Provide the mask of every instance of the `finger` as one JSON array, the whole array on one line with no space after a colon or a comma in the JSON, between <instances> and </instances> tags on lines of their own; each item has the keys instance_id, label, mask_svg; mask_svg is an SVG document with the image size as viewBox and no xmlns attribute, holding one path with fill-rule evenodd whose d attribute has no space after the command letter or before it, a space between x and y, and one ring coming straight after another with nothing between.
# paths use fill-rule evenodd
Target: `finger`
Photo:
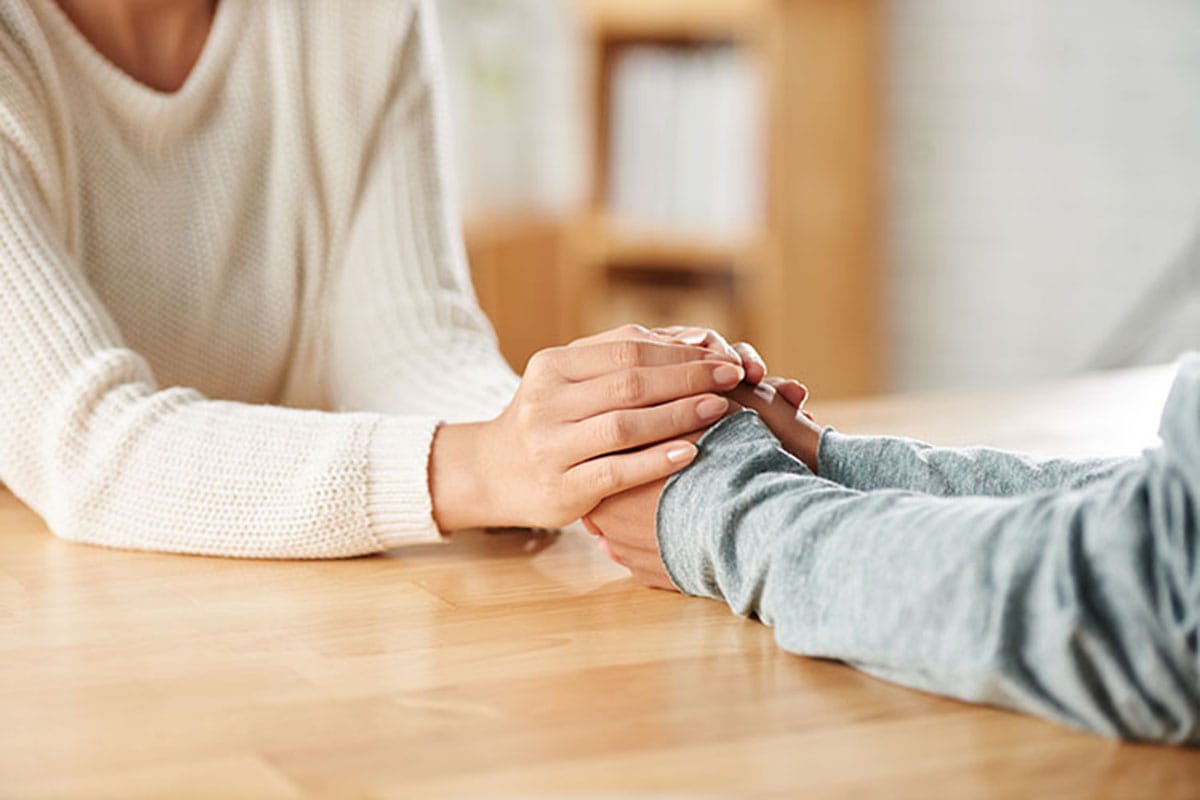
<instances>
[{"instance_id":1,"label":"finger","mask_svg":"<svg viewBox=\"0 0 1200 800\"><path fill-rule=\"evenodd\" d=\"M690 344L699 346L704 344L707 338L707 329L679 325L651 328L652 333L686 344Z\"/></svg>"},{"instance_id":2,"label":"finger","mask_svg":"<svg viewBox=\"0 0 1200 800\"><path fill-rule=\"evenodd\" d=\"M739 354L720 333L712 329L704 328L692 328L684 331L680 337L689 344L699 337L698 343L716 352L722 353L740 362L741 358Z\"/></svg>"},{"instance_id":3,"label":"finger","mask_svg":"<svg viewBox=\"0 0 1200 800\"><path fill-rule=\"evenodd\" d=\"M804 412L790 403L768 382L764 382L752 388L742 385L730 393L730 398L734 401L754 410L775 433L782 438L786 438L782 432L790 430Z\"/></svg>"},{"instance_id":4,"label":"finger","mask_svg":"<svg viewBox=\"0 0 1200 800\"><path fill-rule=\"evenodd\" d=\"M679 437L711 424L720 419L729 409L729 399L718 395L709 394L674 401L647 408L612 411L594 416L567 427L562 434L565 438L560 451L572 464L579 464L593 458Z\"/></svg>"},{"instance_id":5,"label":"finger","mask_svg":"<svg viewBox=\"0 0 1200 800\"><path fill-rule=\"evenodd\" d=\"M604 498L641 485L663 479L685 467L693 461L699 451L692 442L673 440L632 452L606 456L589 460L569 469L565 476L568 486L580 496L591 496L594 506Z\"/></svg>"},{"instance_id":6,"label":"finger","mask_svg":"<svg viewBox=\"0 0 1200 800\"><path fill-rule=\"evenodd\" d=\"M652 327L649 332L673 342L677 342L680 344L702 344L703 340L692 342L686 342L682 336L684 331L688 329L682 325L668 325L665 327Z\"/></svg>"},{"instance_id":7,"label":"finger","mask_svg":"<svg viewBox=\"0 0 1200 800\"><path fill-rule=\"evenodd\" d=\"M733 349L737 353L746 372L746 381L755 384L762 381L766 375L767 369L764 361L753 345L747 342L738 342L733 345Z\"/></svg>"},{"instance_id":8,"label":"finger","mask_svg":"<svg viewBox=\"0 0 1200 800\"><path fill-rule=\"evenodd\" d=\"M542 351L539 355L566 380L575 382L588 380L613 372L640 367L651 367L700 361L720 360L738 364L737 360L714 353L704 348L634 339L624 339Z\"/></svg>"},{"instance_id":9,"label":"finger","mask_svg":"<svg viewBox=\"0 0 1200 800\"><path fill-rule=\"evenodd\" d=\"M590 515L584 515L581 519L581 521L588 533L594 536L603 537L603 533L590 517Z\"/></svg>"},{"instance_id":10,"label":"finger","mask_svg":"<svg viewBox=\"0 0 1200 800\"><path fill-rule=\"evenodd\" d=\"M631 338L636 339L655 340L657 339L651 330L637 323L628 323L618 327L577 339L571 342L569 346L577 346Z\"/></svg>"},{"instance_id":11,"label":"finger","mask_svg":"<svg viewBox=\"0 0 1200 800\"><path fill-rule=\"evenodd\" d=\"M724 353L731 358L740 359L739 354L717 330L698 326L669 326L662 328L653 328L652 333L670 337L685 344L703 346L716 352Z\"/></svg>"},{"instance_id":12,"label":"finger","mask_svg":"<svg viewBox=\"0 0 1200 800\"><path fill-rule=\"evenodd\" d=\"M671 365L660 367L644 367L608 374L586 381L571 383L561 389L557 398L568 419L581 420L607 411L656 405L681 398L732 390L744 379L745 374L741 367L726 363L709 361Z\"/></svg>"},{"instance_id":13,"label":"finger","mask_svg":"<svg viewBox=\"0 0 1200 800\"><path fill-rule=\"evenodd\" d=\"M803 406L807 400L809 393L806 386L795 380L776 377L768 377L763 381L770 385L791 404L799 408Z\"/></svg>"}]
</instances>

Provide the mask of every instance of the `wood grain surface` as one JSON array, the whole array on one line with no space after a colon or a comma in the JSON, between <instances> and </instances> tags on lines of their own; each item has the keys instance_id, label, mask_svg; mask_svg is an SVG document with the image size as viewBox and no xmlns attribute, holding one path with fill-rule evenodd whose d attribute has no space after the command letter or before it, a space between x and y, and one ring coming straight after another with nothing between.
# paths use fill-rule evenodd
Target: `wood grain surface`
<instances>
[{"instance_id":1,"label":"wood grain surface","mask_svg":"<svg viewBox=\"0 0 1200 800\"><path fill-rule=\"evenodd\" d=\"M37 516L0 488L0 795L7 797L503 797L639 795L773 797L1183 798L1200 796L1200 756L1187 750L1121 745L1010 713L950 701L884 683L835 663L790 656L775 648L769 630L712 602L637 588L578 531L457 534L450 543L336 562L256 562L132 553L71 544L52 536ZM1171 372L1157 368L1025 390L889 399L817 408L820 418L848 430L909 433L950 442L975 441L1073 453L1124 453L1151 443Z\"/></svg>"}]
</instances>

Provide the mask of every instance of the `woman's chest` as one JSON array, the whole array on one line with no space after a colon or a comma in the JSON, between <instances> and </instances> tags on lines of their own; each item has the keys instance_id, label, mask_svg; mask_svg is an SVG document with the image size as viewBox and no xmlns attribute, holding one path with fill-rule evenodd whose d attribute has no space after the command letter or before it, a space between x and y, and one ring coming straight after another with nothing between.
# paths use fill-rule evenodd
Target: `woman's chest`
<instances>
[{"instance_id":1,"label":"woman's chest","mask_svg":"<svg viewBox=\"0 0 1200 800\"><path fill-rule=\"evenodd\" d=\"M88 280L117 322L127 343L149 360L161 384L193 386L214 397L257 402L272 401L286 373L311 300L305 295L321 277L328 255L325 224L319 219L303 170L287 170L269 130L249 128L198 137L154 159L134 154L121 142L93 136L79 149L78 254Z\"/></svg>"}]
</instances>

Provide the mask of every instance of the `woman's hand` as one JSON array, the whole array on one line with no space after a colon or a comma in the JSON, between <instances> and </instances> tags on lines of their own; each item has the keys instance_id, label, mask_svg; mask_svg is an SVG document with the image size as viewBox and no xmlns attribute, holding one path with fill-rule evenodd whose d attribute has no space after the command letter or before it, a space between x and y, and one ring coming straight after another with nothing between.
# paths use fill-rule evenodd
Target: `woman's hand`
<instances>
[{"instance_id":1,"label":"woman's hand","mask_svg":"<svg viewBox=\"0 0 1200 800\"><path fill-rule=\"evenodd\" d=\"M667 477L693 460L695 444L678 438L708 425L726 413L730 402L719 394L735 388L747 374L738 356L710 346L684 344L642 329L626 328L534 354L511 405L495 421L440 427L430 457L430 486L435 520L444 531L483 526L560 527L584 515L605 497Z\"/></svg>"},{"instance_id":2,"label":"woman's hand","mask_svg":"<svg viewBox=\"0 0 1200 800\"><path fill-rule=\"evenodd\" d=\"M767 371L765 363L755 348L749 342L738 342L730 345L721 334L714 330L706 328L685 326L671 326L663 328L656 328L648 333L669 338L680 343L705 347L716 352L723 352L730 356L739 360L746 371L745 381L753 386L765 378Z\"/></svg>"},{"instance_id":3,"label":"woman's hand","mask_svg":"<svg viewBox=\"0 0 1200 800\"><path fill-rule=\"evenodd\" d=\"M582 519L586 528L598 538L598 545L613 561L626 567L637 582L655 588L676 589L669 578L659 550L656 529L657 506L666 478L608 497ZM809 390L797 381L768 377L760 386L741 385L731 392L731 412L745 407L754 409L786 448L815 472L821 429L803 408ZM688 439L695 441L701 434L694 434Z\"/></svg>"}]
</instances>

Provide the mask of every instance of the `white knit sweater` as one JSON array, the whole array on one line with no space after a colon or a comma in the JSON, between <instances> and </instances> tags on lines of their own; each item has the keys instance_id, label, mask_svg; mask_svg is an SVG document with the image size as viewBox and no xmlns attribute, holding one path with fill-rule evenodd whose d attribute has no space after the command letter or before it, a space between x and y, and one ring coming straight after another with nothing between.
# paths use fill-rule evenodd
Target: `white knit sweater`
<instances>
[{"instance_id":1,"label":"white knit sweater","mask_svg":"<svg viewBox=\"0 0 1200 800\"><path fill-rule=\"evenodd\" d=\"M438 422L488 418L503 408L516 386L471 291L445 167L442 77L431 3L415 0L221 0L203 55L180 91L164 95L134 81L94 50L51 0L0 0L0 478L62 537L111 546L248 557L338 557L437 539L427 481L429 447Z\"/></svg>"}]
</instances>

